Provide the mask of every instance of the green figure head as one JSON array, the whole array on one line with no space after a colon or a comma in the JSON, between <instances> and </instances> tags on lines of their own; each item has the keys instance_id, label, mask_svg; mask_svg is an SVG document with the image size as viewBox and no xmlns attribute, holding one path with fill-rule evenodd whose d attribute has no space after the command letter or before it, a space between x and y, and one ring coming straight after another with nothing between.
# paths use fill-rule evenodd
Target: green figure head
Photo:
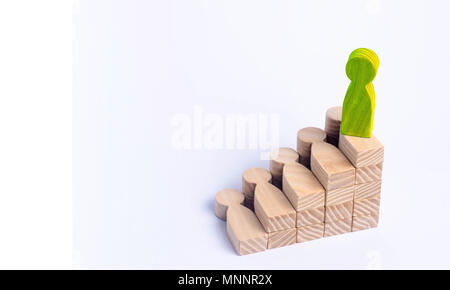
<instances>
[{"instance_id":1,"label":"green figure head","mask_svg":"<svg viewBox=\"0 0 450 290\"><path fill-rule=\"evenodd\" d=\"M372 51L368 49L364 48L358 48L351 53L349 57L348 61L346 65L346 73L349 79L353 82L364 85L370 83L376 76L379 64L379 60L377 55Z\"/></svg>"}]
</instances>

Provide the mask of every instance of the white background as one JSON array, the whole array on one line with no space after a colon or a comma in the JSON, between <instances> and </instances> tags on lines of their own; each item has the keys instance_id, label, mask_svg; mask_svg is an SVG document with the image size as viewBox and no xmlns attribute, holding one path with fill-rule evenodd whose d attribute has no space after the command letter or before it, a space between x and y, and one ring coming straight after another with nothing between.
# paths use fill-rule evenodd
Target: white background
<instances>
[{"instance_id":1,"label":"white background","mask_svg":"<svg viewBox=\"0 0 450 290\"><path fill-rule=\"evenodd\" d=\"M152 268L259 268L263 269L344 268L382 268L449 267L450 192L448 187L450 152L447 115L449 109L448 76L450 42L447 37L450 24L447 15L450 5L443 1L81 1L74 22L75 63L74 94L74 244L78 265L82 267L96 266ZM297 129L308 126L323 127L326 108L342 103L348 83L344 68L349 52L358 47L371 47L380 57L380 68L374 83L377 99L374 132L385 145L385 161L380 224L378 229L339 236L242 257L236 255L226 236L224 223L213 215L214 194L224 187L241 188L241 173L248 167L268 166L267 161L260 161L258 150L175 150L171 144L171 118L178 113L192 114L195 106L201 106L206 113L276 113L280 115L280 145L295 147Z\"/></svg>"},{"instance_id":2,"label":"white background","mask_svg":"<svg viewBox=\"0 0 450 290\"><path fill-rule=\"evenodd\" d=\"M450 191L448 186L450 153L447 112L449 107L448 68L450 64L447 15L450 5L443 1L193 1L95 1L74 1L72 22L69 1L5 1L0 7L1 135L0 266L5 267L68 267L72 262L75 267L180 269L189 268L256 268L260 269L359 268L450 268L450 253L447 249L450 239ZM260 150L177 150L171 145L173 115L180 113L192 114L194 106L200 106L208 113L275 113L280 115L280 145L295 147L296 130L308 126L323 127L326 108L342 102L348 83L344 70L348 54L357 47L372 48L380 57L379 71L374 83L377 99L374 132L386 147L380 223L377 229L348 234L241 257L236 255L226 236L224 223L213 215L213 200L216 192L224 187L240 188L241 175L245 168L269 165L259 159ZM73 228L70 194L73 162ZM73 60L73 101L70 107L72 56ZM73 261L71 256L73 229Z\"/></svg>"},{"instance_id":3,"label":"white background","mask_svg":"<svg viewBox=\"0 0 450 290\"><path fill-rule=\"evenodd\" d=\"M72 97L72 23L71 19L72 9L71 1L49 0L41 1L8 0L0 2L0 268L70 268L72 264L72 206L71 202L72 158Z\"/></svg>"}]
</instances>

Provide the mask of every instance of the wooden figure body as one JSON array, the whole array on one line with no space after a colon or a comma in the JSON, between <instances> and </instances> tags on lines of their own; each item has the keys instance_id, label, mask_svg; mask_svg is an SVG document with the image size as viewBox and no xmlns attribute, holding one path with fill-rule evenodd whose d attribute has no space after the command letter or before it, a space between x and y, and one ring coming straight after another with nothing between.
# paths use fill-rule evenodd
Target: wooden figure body
<instances>
[{"instance_id":1,"label":"wooden figure body","mask_svg":"<svg viewBox=\"0 0 450 290\"><path fill-rule=\"evenodd\" d=\"M379 64L379 60L376 54L371 50L364 48L358 48L350 54L346 67L346 73L351 82L346 93L343 105L342 112L341 133L344 135L369 138L372 134L375 104L375 94L372 82L376 75Z\"/></svg>"}]
</instances>

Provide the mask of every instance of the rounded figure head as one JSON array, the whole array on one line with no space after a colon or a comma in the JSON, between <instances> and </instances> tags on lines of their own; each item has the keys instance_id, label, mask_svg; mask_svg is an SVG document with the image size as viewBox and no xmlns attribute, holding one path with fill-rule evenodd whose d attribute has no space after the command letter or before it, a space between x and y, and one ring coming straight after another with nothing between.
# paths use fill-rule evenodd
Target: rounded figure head
<instances>
[{"instance_id":1,"label":"rounded figure head","mask_svg":"<svg viewBox=\"0 0 450 290\"><path fill-rule=\"evenodd\" d=\"M351 53L349 57L348 61L346 65L346 73L349 79L353 82L365 84L370 83L376 76L379 64L379 60L377 55L372 51L368 49L364 48L358 48Z\"/></svg>"}]
</instances>

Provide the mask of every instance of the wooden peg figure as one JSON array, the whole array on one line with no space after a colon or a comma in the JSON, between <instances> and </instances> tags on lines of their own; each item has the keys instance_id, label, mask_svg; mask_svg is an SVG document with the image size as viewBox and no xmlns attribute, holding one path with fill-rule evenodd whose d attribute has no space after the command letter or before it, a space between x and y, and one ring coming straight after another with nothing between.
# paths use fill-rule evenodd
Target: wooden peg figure
<instances>
[{"instance_id":1,"label":"wooden peg figure","mask_svg":"<svg viewBox=\"0 0 450 290\"><path fill-rule=\"evenodd\" d=\"M371 50L364 48L358 48L350 54L346 67L346 73L351 82L346 93L342 110L341 133L345 135L370 138L372 134L375 104L375 94L372 82L377 73L379 62L378 56Z\"/></svg>"}]
</instances>

